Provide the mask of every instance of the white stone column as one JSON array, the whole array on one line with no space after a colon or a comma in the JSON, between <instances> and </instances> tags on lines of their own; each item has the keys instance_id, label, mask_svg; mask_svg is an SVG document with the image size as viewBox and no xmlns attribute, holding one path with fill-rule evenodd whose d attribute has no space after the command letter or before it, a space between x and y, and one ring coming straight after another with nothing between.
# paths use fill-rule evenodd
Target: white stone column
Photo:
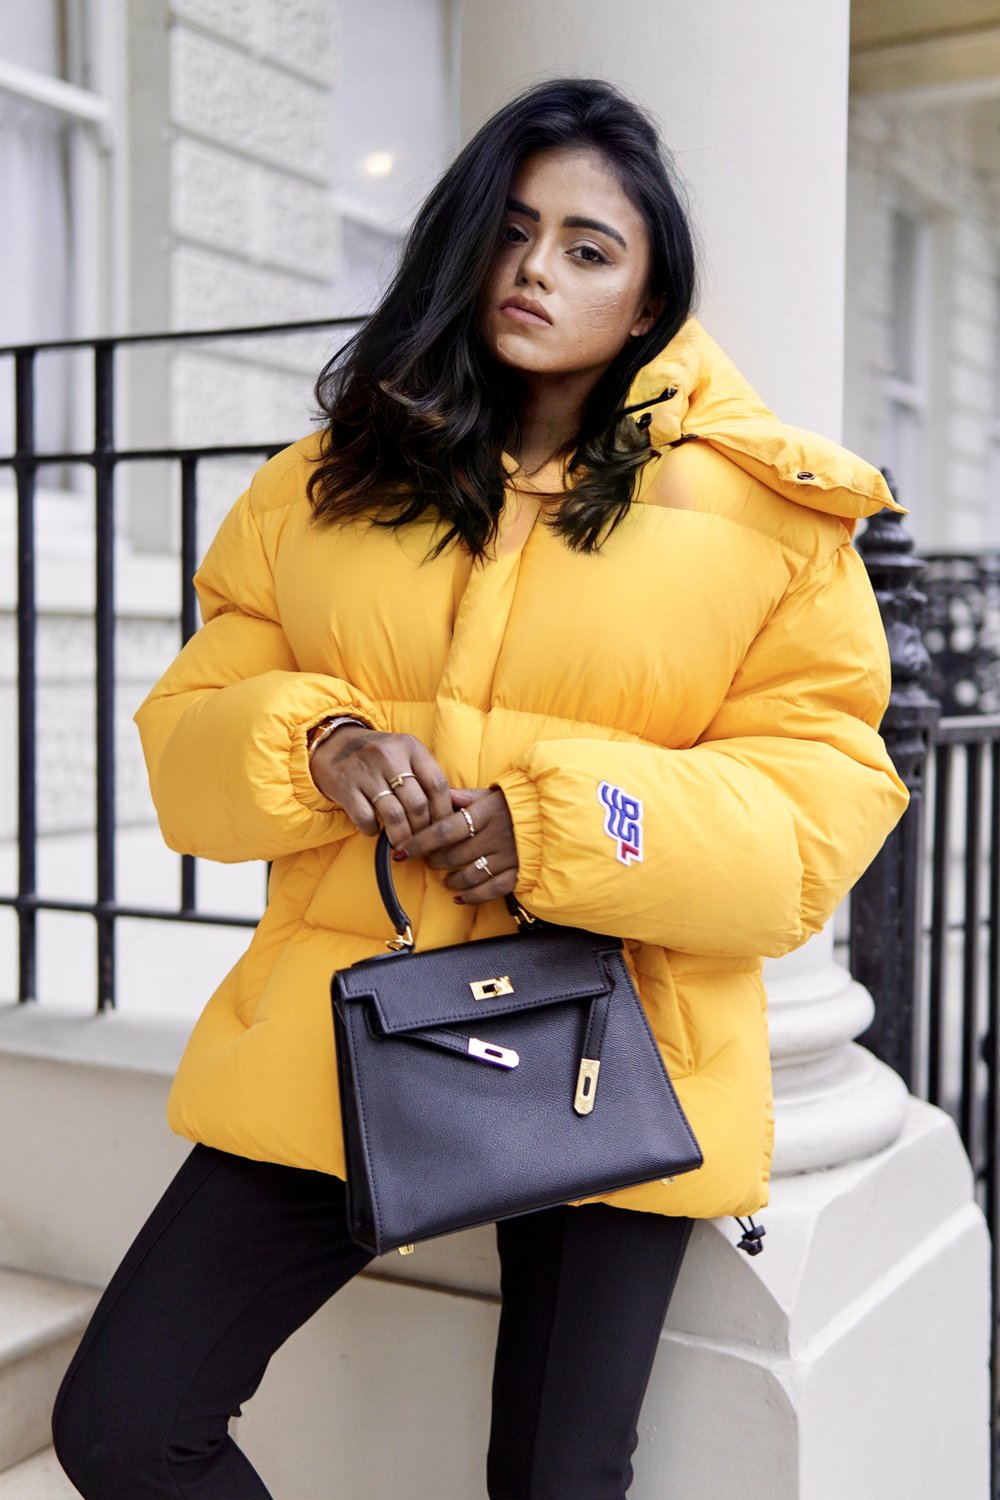
<instances>
[{"instance_id":1,"label":"white stone column","mask_svg":"<svg viewBox=\"0 0 1000 1500\"><path fill-rule=\"evenodd\" d=\"M866 1030L875 1011L870 994L834 959L832 923L794 954L765 966L765 982L768 993L776 1126L773 1170L776 1177L827 1168L870 1155L892 1144L903 1127L908 1096L901 1078L852 1039Z\"/></svg>"},{"instance_id":2,"label":"white stone column","mask_svg":"<svg viewBox=\"0 0 1000 1500\"><path fill-rule=\"evenodd\" d=\"M768 965L777 1142L765 1254L752 1261L736 1253L728 1223L698 1225L673 1303L647 1403L633 1494L640 1500L714 1500L764 1489L776 1500L954 1495L985 1500L987 1489L988 1238L973 1197L970 1168L948 1117L910 1098L898 1077L854 1042L873 1014L871 998L834 959L831 929L788 958ZM590 0L462 1L460 96L464 137L505 99L543 77L578 74L607 78L654 112L686 183L703 253L702 319L768 401L787 420L838 437L842 414L849 0L772 0L764 7L709 0L692 7L637 0L621 6Z\"/></svg>"},{"instance_id":3,"label":"white stone column","mask_svg":"<svg viewBox=\"0 0 1000 1500\"><path fill-rule=\"evenodd\" d=\"M462 0L459 98L464 139L502 102L545 76L584 75L606 78L653 112L690 192L692 213L703 245L702 320L768 402L789 421L837 436L841 420L842 386L849 0L769 0L765 5L743 6L736 0L703 0L687 5L650 0L616 4L603 0L504 0Z\"/></svg>"}]
</instances>

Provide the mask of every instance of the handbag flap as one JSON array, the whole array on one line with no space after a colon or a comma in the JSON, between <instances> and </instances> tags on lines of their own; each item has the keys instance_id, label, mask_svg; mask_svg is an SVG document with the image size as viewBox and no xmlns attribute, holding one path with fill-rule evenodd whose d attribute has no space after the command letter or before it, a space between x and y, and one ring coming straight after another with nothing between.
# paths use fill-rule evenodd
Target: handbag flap
<instances>
[{"instance_id":1,"label":"handbag flap","mask_svg":"<svg viewBox=\"0 0 1000 1500\"><path fill-rule=\"evenodd\" d=\"M345 1002L369 1002L374 1008L382 1032L390 1034L455 1023L481 1023L482 1019L576 999L586 1000L612 991L616 966L606 961L622 949L621 940L570 928L548 927L526 933L515 933L421 952L389 954L367 959L333 975L333 995Z\"/></svg>"}]
</instances>

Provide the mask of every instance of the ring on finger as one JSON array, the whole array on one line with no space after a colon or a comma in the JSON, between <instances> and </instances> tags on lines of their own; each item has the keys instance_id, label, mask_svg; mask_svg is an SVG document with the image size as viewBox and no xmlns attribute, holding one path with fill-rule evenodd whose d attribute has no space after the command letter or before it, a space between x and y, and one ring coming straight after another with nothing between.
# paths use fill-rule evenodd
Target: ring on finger
<instances>
[{"instance_id":1,"label":"ring on finger","mask_svg":"<svg viewBox=\"0 0 1000 1500\"><path fill-rule=\"evenodd\" d=\"M373 805L378 799L382 797L395 795L393 791L387 788L380 791L369 798L370 803Z\"/></svg>"},{"instance_id":2,"label":"ring on finger","mask_svg":"<svg viewBox=\"0 0 1000 1500\"><path fill-rule=\"evenodd\" d=\"M474 837L477 831L470 813L465 807L459 809L467 824L469 831L469 837Z\"/></svg>"},{"instance_id":3,"label":"ring on finger","mask_svg":"<svg viewBox=\"0 0 1000 1500\"><path fill-rule=\"evenodd\" d=\"M406 779L416 779L415 773L403 772L392 778L390 778L388 784L391 789L396 789L401 786L402 782Z\"/></svg>"},{"instance_id":4,"label":"ring on finger","mask_svg":"<svg viewBox=\"0 0 1000 1500\"><path fill-rule=\"evenodd\" d=\"M474 861L474 868L481 870L488 876L492 878L493 873L490 869L485 856L481 856Z\"/></svg>"}]
</instances>

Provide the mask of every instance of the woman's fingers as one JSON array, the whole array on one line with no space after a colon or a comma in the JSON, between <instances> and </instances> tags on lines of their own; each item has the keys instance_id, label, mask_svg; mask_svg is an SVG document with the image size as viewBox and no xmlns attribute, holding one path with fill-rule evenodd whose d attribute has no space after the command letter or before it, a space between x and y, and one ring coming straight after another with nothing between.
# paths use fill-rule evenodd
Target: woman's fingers
<instances>
[{"instance_id":1,"label":"woman's fingers","mask_svg":"<svg viewBox=\"0 0 1000 1500\"><path fill-rule=\"evenodd\" d=\"M426 827L431 823L447 817L452 811L451 791L446 775L426 747L418 740L413 741L412 768L420 783L427 800L427 820L419 826ZM421 830L414 825L414 833Z\"/></svg>"},{"instance_id":2,"label":"woman's fingers","mask_svg":"<svg viewBox=\"0 0 1000 1500\"><path fill-rule=\"evenodd\" d=\"M449 872L445 882L460 901L476 905L513 891L517 879L518 861L513 828L505 798L499 790L452 792L443 771L426 747L415 736L389 734L347 726L336 731L316 749L312 766L314 781L327 797L341 807L360 831L374 837L383 826L396 852L405 849L407 857L424 856L434 868Z\"/></svg>"},{"instance_id":3,"label":"woman's fingers","mask_svg":"<svg viewBox=\"0 0 1000 1500\"><path fill-rule=\"evenodd\" d=\"M384 826L394 847L427 827L435 817L445 816L452 808L446 776L428 750L414 736L385 734L374 731L356 731L347 739L345 730L336 730L330 738L330 749L323 743L316 752L313 775L319 788L331 800L337 803L364 834L375 835ZM339 734L346 737L337 745Z\"/></svg>"},{"instance_id":4,"label":"woman's fingers","mask_svg":"<svg viewBox=\"0 0 1000 1500\"><path fill-rule=\"evenodd\" d=\"M513 893L517 882L517 870L509 870L496 877L484 880L472 888L464 889L453 897L457 905L479 905Z\"/></svg>"},{"instance_id":5,"label":"woman's fingers","mask_svg":"<svg viewBox=\"0 0 1000 1500\"><path fill-rule=\"evenodd\" d=\"M502 792L491 790L473 795L467 792L453 794L462 805L447 817L431 824L405 843L405 857L423 856L433 868L450 871L444 883L466 904L477 904L511 892L516 884L518 869L516 842L509 810Z\"/></svg>"},{"instance_id":6,"label":"woman's fingers","mask_svg":"<svg viewBox=\"0 0 1000 1500\"><path fill-rule=\"evenodd\" d=\"M475 835L470 836L468 821L460 810L432 823L404 844L407 857L425 857L434 869L455 869L484 853L488 843L489 834L485 819ZM470 807L469 811L475 822L475 814Z\"/></svg>"}]
</instances>

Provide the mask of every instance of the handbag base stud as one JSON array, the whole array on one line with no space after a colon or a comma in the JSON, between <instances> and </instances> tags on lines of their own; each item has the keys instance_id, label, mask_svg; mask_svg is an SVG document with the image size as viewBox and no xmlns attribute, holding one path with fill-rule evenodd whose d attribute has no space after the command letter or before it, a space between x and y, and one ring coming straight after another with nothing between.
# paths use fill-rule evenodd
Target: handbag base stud
<instances>
[{"instance_id":1,"label":"handbag base stud","mask_svg":"<svg viewBox=\"0 0 1000 1500\"><path fill-rule=\"evenodd\" d=\"M400 1256L407 1256L413 1254L415 1248L414 1244L410 1243L398 1247L397 1252Z\"/></svg>"},{"instance_id":2,"label":"handbag base stud","mask_svg":"<svg viewBox=\"0 0 1000 1500\"><path fill-rule=\"evenodd\" d=\"M580 1065L574 1102L574 1111L581 1116L586 1116L593 1111L600 1069L600 1060L582 1058Z\"/></svg>"}]
</instances>

